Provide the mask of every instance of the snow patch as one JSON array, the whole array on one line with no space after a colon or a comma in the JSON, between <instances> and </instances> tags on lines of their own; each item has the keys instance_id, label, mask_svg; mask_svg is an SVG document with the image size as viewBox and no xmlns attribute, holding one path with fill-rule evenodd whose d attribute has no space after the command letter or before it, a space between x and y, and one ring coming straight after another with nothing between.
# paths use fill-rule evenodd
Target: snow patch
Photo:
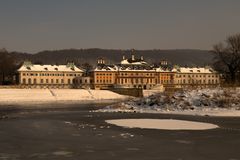
<instances>
[{"instance_id":1,"label":"snow patch","mask_svg":"<svg viewBox=\"0 0 240 160\"><path fill-rule=\"evenodd\" d=\"M33 102L40 102L38 103L45 102L58 102L65 101L69 102L74 101L94 101L115 100L123 100L128 98L130 97L122 95L106 90L94 90L74 89L50 89L52 90L46 89L0 89L0 103L3 104L15 104Z\"/></svg>"},{"instance_id":2,"label":"snow patch","mask_svg":"<svg viewBox=\"0 0 240 160\"><path fill-rule=\"evenodd\" d=\"M118 119L116 120L106 120L106 122L111 124L123 127L133 128L152 129L173 130L205 130L218 128L218 126L213 124L207 123L198 122L181 120L165 119Z\"/></svg>"}]
</instances>

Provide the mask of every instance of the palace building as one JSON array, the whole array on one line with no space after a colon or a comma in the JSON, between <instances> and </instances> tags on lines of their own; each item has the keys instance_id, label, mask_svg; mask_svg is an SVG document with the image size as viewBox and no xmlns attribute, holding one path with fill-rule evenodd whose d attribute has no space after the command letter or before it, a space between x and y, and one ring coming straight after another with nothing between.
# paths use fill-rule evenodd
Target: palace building
<instances>
[{"instance_id":1,"label":"palace building","mask_svg":"<svg viewBox=\"0 0 240 160\"><path fill-rule=\"evenodd\" d=\"M195 68L188 68L180 67L169 65L167 61L161 61L158 66L149 65L148 63L144 61L143 57L136 58L133 54L130 59L126 59L124 55L122 61L118 64L111 65L107 65L103 59L98 60L98 63L96 67L91 73L93 81L93 88L96 89L121 88L131 88L154 89L158 89L162 87L176 87L180 88L192 86L215 86L220 84L220 75L215 71L209 67Z\"/></svg>"},{"instance_id":2,"label":"palace building","mask_svg":"<svg viewBox=\"0 0 240 160\"><path fill-rule=\"evenodd\" d=\"M126 59L123 55L123 60L119 63L121 64L110 65L106 65L103 60L98 60L98 64L97 66L92 72L93 77L94 81L94 88L97 89L105 89L113 87L116 88L138 88L151 89L155 87L156 86L157 76L156 70L154 69L145 62L142 56L140 59L136 59L134 55L132 55L131 59Z\"/></svg>"},{"instance_id":3,"label":"palace building","mask_svg":"<svg viewBox=\"0 0 240 160\"><path fill-rule=\"evenodd\" d=\"M209 67L200 67L202 68L195 67L191 68L174 66L170 64L165 60L156 65L151 65L146 62L143 57L137 58L132 54L128 60L124 55L122 61L118 64L106 64L104 59L99 59L96 66L89 74L89 76L83 76L83 71L77 67L72 63L68 63L67 65L37 65L30 62L25 62L18 71L19 72L20 86L24 87L39 88L87 88L100 89L123 88L160 89L165 87L176 88L182 88L196 86L206 87L211 86L216 86L220 84L220 74Z\"/></svg>"},{"instance_id":4,"label":"palace building","mask_svg":"<svg viewBox=\"0 0 240 160\"><path fill-rule=\"evenodd\" d=\"M219 73L218 73L211 68L210 67L200 68L195 68L197 67L192 68L180 67L175 67L174 69L175 73L174 82L178 87L195 86L212 86L219 85L220 83L220 77Z\"/></svg>"},{"instance_id":5,"label":"palace building","mask_svg":"<svg viewBox=\"0 0 240 160\"><path fill-rule=\"evenodd\" d=\"M72 88L74 84L76 86L79 82L77 79L83 75L83 71L77 67L72 63L68 63L67 65L45 65L33 64L30 62L24 62L24 64L18 69L19 77L19 82L20 86L24 87L33 88Z\"/></svg>"}]
</instances>

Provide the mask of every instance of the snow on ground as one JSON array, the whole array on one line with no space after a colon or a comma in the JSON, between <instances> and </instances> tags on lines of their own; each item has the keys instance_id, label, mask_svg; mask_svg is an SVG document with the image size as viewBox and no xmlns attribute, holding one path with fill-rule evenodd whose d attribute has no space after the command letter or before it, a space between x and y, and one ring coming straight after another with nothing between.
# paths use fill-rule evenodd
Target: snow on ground
<instances>
[{"instance_id":1,"label":"snow on ground","mask_svg":"<svg viewBox=\"0 0 240 160\"><path fill-rule=\"evenodd\" d=\"M105 90L94 90L74 89L0 89L0 104L14 104L30 102L40 102L38 103L45 102L49 102L70 101L90 101L92 102L96 101L119 100L123 100L129 98L128 96L120 95L111 91Z\"/></svg>"},{"instance_id":2,"label":"snow on ground","mask_svg":"<svg viewBox=\"0 0 240 160\"><path fill-rule=\"evenodd\" d=\"M181 120L165 119L117 119L115 120L106 120L106 122L112 124L123 127L134 128L154 129L173 130L202 130L213 129L218 128L218 126L213 124L207 123L198 122Z\"/></svg>"},{"instance_id":3,"label":"snow on ground","mask_svg":"<svg viewBox=\"0 0 240 160\"><path fill-rule=\"evenodd\" d=\"M163 93L157 93L157 94L142 98L128 101L109 106L98 111L103 112L128 112L151 113L160 113L179 114L196 115L221 116L240 116L240 88L217 88L213 89L203 89L180 91L171 94Z\"/></svg>"}]
</instances>

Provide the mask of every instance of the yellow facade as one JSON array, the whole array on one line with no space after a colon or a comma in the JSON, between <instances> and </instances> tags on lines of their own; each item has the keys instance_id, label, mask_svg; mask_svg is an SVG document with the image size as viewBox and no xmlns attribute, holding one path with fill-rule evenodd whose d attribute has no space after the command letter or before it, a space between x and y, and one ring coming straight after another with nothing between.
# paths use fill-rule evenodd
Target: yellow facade
<instances>
[{"instance_id":1,"label":"yellow facade","mask_svg":"<svg viewBox=\"0 0 240 160\"><path fill-rule=\"evenodd\" d=\"M78 77L82 77L83 73L83 71L76 67L72 65L73 66L59 65L41 65L25 64L18 70L19 74L19 82L21 86L28 87L40 88L49 87L70 87L77 84L78 83L77 79Z\"/></svg>"},{"instance_id":2,"label":"yellow facade","mask_svg":"<svg viewBox=\"0 0 240 160\"><path fill-rule=\"evenodd\" d=\"M114 84L116 84L116 72L110 71L97 71L92 73L94 86L95 89L102 89L106 88L113 87Z\"/></svg>"}]
</instances>

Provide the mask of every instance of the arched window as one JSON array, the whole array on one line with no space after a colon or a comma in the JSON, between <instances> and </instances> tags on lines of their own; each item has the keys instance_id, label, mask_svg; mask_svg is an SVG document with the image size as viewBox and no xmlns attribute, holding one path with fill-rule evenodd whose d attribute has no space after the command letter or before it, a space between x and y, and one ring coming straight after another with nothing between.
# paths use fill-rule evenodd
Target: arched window
<instances>
[{"instance_id":1,"label":"arched window","mask_svg":"<svg viewBox=\"0 0 240 160\"><path fill-rule=\"evenodd\" d=\"M31 78L28 79L28 84L29 84L33 83L31 82Z\"/></svg>"},{"instance_id":2,"label":"arched window","mask_svg":"<svg viewBox=\"0 0 240 160\"><path fill-rule=\"evenodd\" d=\"M26 84L26 79L24 77L22 80L23 85L24 84Z\"/></svg>"}]
</instances>

